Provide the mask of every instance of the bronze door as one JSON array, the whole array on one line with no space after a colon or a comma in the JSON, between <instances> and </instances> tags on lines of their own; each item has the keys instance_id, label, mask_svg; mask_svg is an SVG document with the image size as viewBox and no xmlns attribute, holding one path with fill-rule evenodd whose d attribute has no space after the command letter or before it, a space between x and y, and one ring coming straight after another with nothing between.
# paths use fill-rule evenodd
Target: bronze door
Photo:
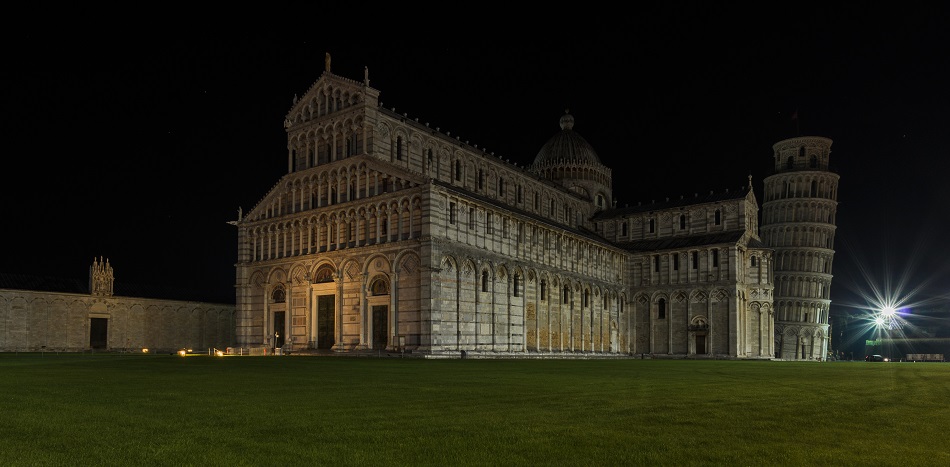
<instances>
[{"instance_id":1,"label":"bronze door","mask_svg":"<svg viewBox=\"0 0 950 467\"><path fill-rule=\"evenodd\" d=\"M275 346L276 347L283 347L286 337L285 328L285 312L282 311L274 313Z\"/></svg>"},{"instance_id":2,"label":"bronze door","mask_svg":"<svg viewBox=\"0 0 950 467\"><path fill-rule=\"evenodd\" d=\"M372 306L373 338L373 349L385 349L387 342L387 314L388 310L387 306L384 305L380 306Z\"/></svg>"},{"instance_id":3,"label":"bronze door","mask_svg":"<svg viewBox=\"0 0 950 467\"><path fill-rule=\"evenodd\" d=\"M317 349L331 349L335 343L334 332L334 321L335 295L322 295L317 297Z\"/></svg>"}]
</instances>

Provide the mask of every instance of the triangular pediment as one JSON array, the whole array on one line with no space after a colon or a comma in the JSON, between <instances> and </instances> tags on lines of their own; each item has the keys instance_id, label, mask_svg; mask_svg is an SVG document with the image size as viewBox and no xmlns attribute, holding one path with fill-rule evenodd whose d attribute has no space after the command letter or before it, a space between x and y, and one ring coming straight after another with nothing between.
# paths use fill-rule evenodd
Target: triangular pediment
<instances>
[{"instance_id":1,"label":"triangular pediment","mask_svg":"<svg viewBox=\"0 0 950 467\"><path fill-rule=\"evenodd\" d=\"M284 124L285 128L307 122L319 116L324 116L350 109L357 106L369 106L374 108L378 106L379 91L369 86L368 69L364 69L363 81L358 81L340 76L326 70L319 77L301 97L295 96L291 107L286 116Z\"/></svg>"}]
</instances>

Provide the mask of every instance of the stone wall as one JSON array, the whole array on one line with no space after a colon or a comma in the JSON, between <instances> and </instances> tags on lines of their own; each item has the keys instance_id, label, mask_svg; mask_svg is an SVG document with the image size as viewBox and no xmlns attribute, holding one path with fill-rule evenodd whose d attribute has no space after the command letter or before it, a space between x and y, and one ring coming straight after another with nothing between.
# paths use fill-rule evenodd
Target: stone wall
<instances>
[{"instance_id":1,"label":"stone wall","mask_svg":"<svg viewBox=\"0 0 950 467\"><path fill-rule=\"evenodd\" d=\"M103 296L22 290L0 289L0 351L59 351L74 352L91 350L112 351L141 351L145 348L152 352L172 352L183 348L195 350L213 348L224 349L235 344L234 306L210 303L110 296ZM90 332L94 319L104 333L102 344L93 345Z\"/></svg>"}]
</instances>

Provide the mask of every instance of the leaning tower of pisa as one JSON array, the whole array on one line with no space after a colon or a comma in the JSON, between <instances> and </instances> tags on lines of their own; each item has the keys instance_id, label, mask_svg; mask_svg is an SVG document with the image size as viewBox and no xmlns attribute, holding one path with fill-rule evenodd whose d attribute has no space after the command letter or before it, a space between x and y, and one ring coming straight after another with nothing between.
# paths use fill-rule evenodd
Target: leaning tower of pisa
<instances>
[{"instance_id":1,"label":"leaning tower of pisa","mask_svg":"<svg viewBox=\"0 0 950 467\"><path fill-rule=\"evenodd\" d=\"M773 145L774 171L764 179L764 197L760 230L763 241L774 250L774 281L775 339L776 359L826 361L829 344L829 327L830 295L839 175L829 169L831 139L814 136L803 136L783 140Z\"/></svg>"}]
</instances>

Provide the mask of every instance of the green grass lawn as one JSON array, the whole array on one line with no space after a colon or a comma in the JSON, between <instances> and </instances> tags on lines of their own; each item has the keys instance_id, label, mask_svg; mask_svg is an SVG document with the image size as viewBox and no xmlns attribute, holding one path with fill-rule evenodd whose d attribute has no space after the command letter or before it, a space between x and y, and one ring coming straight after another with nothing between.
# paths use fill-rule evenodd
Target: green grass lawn
<instances>
[{"instance_id":1,"label":"green grass lawn","mask_svg":"<svg viewBox=\"0 0 950 467\"><path fill-rule=\"evenodd\" d=\"M782 362L667 360L440 360L285 356L281 357L49 354L0 354L0 465L124 466L357 465L403 466L502 465L562 466L693 465L764 466L871 466L950 465L950 363Z\"/></svg>"}]
</instances>

